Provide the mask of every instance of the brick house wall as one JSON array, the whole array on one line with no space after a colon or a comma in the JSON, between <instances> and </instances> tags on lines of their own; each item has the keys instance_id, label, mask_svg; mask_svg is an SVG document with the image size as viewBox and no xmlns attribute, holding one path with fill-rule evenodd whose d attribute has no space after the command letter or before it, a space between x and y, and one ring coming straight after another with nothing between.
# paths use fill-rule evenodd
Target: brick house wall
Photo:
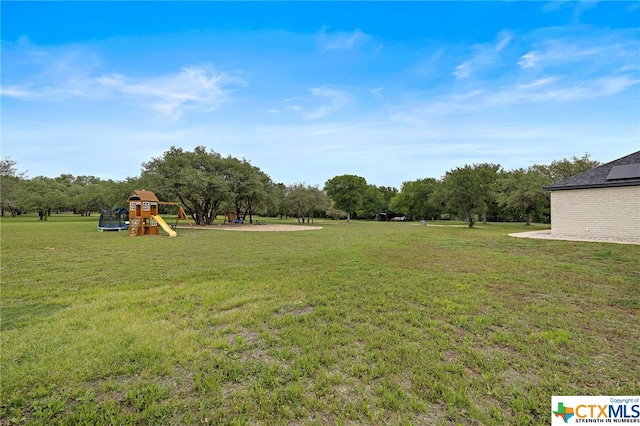
<instances>
[{"instance_id":1,"label":"brick house wall","mask_svg":"<svg viewBox=\"0 0 640 426\"><path fill-rule=\"evenodd\" d=\"M577 235L581 236L621 238L630 237L640 238L640 186L626 186L618 187L561 190L551 191L551 216L552 234L559 235Z\"/></svg>"}]
</instances>

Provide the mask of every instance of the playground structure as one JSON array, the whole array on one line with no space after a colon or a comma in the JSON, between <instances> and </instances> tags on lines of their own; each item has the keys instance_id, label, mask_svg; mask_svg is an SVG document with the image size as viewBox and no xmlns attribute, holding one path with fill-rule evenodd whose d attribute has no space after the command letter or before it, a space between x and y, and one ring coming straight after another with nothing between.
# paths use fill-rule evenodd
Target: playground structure
<instances>
[{"instance_id":1,"label":"playground structure","mask_svg":"<svg viewBox=\"0 0 640 426\"><path fill-rule=\"evenodd\" d=\"M106 231L125 231L129 229L129 215L127 209L119 207L111 211L107 209L102 210L99 220L98 230L101 232Z\"/></svg>"},{"instance_id":2,"label":"playground structure","mask_svg":"<svg viewBox=\"0 0 640 426\"><path fill-rule=\"evenodd\" d=\"M158 225L171 237L176 237L177 235L175 228L180 220L186 220L193 231L194 230L189 219L181 205L175 202L167 202L159 201L154 193L143 189L144 190L134 190L128 199L129 205L129 235L132 237L150 235L159 235ZM178 215L176 223L173 227L167 224L158 212L159 205L169 205L178 206Z\"/></svg>"},{"instance_id":3,"label":"playground structure","mask_svg":"<svg viewBox=\"0 0 640 426\"><path fill-rule=\"evenodd\" d=\"M225 215L225 223L242 224L245 222L243 220L238 218L238 217L235 213L228 211Z\"/></svg>"}]
</instances>

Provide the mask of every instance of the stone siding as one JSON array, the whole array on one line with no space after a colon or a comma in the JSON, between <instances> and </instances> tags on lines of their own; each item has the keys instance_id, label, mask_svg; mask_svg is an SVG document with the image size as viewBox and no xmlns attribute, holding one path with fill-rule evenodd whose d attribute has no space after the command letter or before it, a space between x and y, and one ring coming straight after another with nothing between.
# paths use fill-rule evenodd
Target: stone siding
<instances>
[{"instance_id":1,"label":"stone siding","mask_svg":"<svg viewBox=\"0 0 640 426\"><path fill-rule=\"evenodd\" d=\"M630 186L628 187L617 187L567 190L557 190L551 192L551 222L553 235L572 235L589 237L640 238L640 186Z\"/></svg>"}]
</instances>

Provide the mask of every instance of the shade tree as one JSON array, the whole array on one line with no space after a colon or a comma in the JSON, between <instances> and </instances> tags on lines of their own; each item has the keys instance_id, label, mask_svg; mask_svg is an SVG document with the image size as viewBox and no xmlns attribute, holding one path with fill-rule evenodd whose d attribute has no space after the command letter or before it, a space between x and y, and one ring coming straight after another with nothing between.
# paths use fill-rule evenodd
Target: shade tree
<instances>
[{"instance_id":1,"label":"shade tree","mask_svg":"<svg viewBox=\"0 0 640 426\"><path fill-rule=\"evenodd\" d=\"M238 217L243 218L249 215L250 221L257 208L266 208L272 188L271 179L262 171L245 160L240 160L231 156L224 157L220 154L203 146L197 146L192 152L173 147L161 156L143 164L142 180L154 188L160 198L167 200L178 200L191 215L198 225L210 225L219 214L232 210Z\"/></svg>"},{"instance_id":2,"label":"shade tree","mask_svg":"<svg viewBox=\"0 0 640 426\"><path fill-rule=\"evenodd\" d=\"M288 185L285 197L287 208L297 219L299 223L312 223L315 216L315 212L321 212L326 210L329 205L329 200L324 191L320 190L318 186L308 185L301 183Z\"/></svg>"},{"instance_id":3,"label":"shade tree","mask_svg":"<svg viewBox=\"0 0 640 426\"><path fill-rule=\"evenodd\" d=\"M154 158L150 161L143 164L142 178L151 184L159 198L167 200L179 200L187 211L191 214L195 222L200 225L211 225L216 217L233 199L230 180L232 175L229 165L221 155L213 151L209 151L203 146L198 146L192 151L186 151L181 148L172 147L160 157Z\"/></svg>"},{"instance_id":4,"label":"shade tree","mask_svg":"<svg viewBox=\"0 0 640 426\"><path fill-rule=\"evenodd\" d=\"M250 223L253 223L253 216L257 209L268 207L269 198L273 191L273 184L269 176L258 168L252 165L246 160L241 160L228 156L225 160L227 164L229 172L229 184L231 200L226 209L233 210L237 218L244 221L248 215Z\"/></svg>"},{"instance_id":5,"label":"shade tree","mask_svg":"<svg viewBox=\"0 0 640 426\"><path fill-rule=\"evenodd\" d=\"M433 178L426 178L412 181L407 181L403 182L400 192L395 195L392 199L389 206L390 210L404 215L414 220L418 218L432 218L438 215L441 209L437 199L435 198L437 189L439 182Z\"/></svg>"},{"instance_id":6,"label":"shade tree","mask_svg":"<svg viewBox=\"0 0 640 426\"><path fill-rule=\"evenodd\" d=\"M272 187L271 198L270 196L267 205L267 212L266 212L268 216L278 216L282 219L286 219L292 213L289 207L286 196L287 196L288 187L283 183L275 183Z\"/></svg>"},{"instance_id":7,"label":"shade tree","mask_svg":"<svg viewBox=\"0 0 640 426\"><path fill-rule=\"evenodd\" d=\"M554 160L548 165L535 165L533 166L539 173L547 175L549 181L546 185L562 180L583 172L593 169L601 164L599 161L592 159L589 153L586 153L581 157L572 156L571 159L564 158L560 160Z\"/></svg>"},{"instance_id":8,"label":"shade tree","mask_svg":"<svg viewBox=\"0 0 640 426\"><path fill-rule=\"evenodd\" d=\"M369 218L367 219L375 218L380 213L387 210L387 204L385 200L384 195L377 185L368 184L363 194L361 206L356 211L358 218Z\"/></svg>"},{"instance_id":9,"label":"shade tree","mask_svg":"<svg viewBox=\"0 0 640 426\"><path fill-rule=\"evenodd\" d=\"M549 183L547 177L535 168L531 167L527 169L518 169L507 172L497 183L498 191L497 200L500 205L517 213L524 215L526 224L530 226L533 214L536 212L542 212L549 207L549 193L542 188Z\"/></svg>"},{"instance_id":10,"label":"shade tree","mask_svg":"<svg viewBox=\"0 0 640 426\"><path fill-rule=\"evenodd\" d=\"M16 199L16 207L22 211L37 211L40 220L46 220L51 213L62 207L66 199L64 192L64 188L61 183L52 178L43 176L39 176L28 180L22 180L16 189L15 197Z\"/></svg>"},{"instance_id":11,"label":"shade tree","mask_svg":"<svg viewBox=\"0 0 640 426\"><path fill-rule=\"evenodd\" d=\"M334 203L334 207L347 212L347 222L350 222L352 213L356 212L362 205L367 187L367 183L365 178L359 176L347 174L333 177L325 183L324 190Z\"/></svg>"},{"instance_id":12,"label":"shade tree","mask_svg":"<svg viewBox=\"0 0 640 426\"><path fill-rule=\"evenodd\" d=\"M326 216L336 220L347 217L347 212L344 211L335 207L335 203L331 200L329 206L325 211Z\"/></svg>"},{"instance_id":13,"label":"shade tree","mask_svg":"<svg viewBox=\"0 0 640 426\"><path fill-rule=\"evenodd\" d=\"M16 216L19 210L17 206L18 202L16 198L17 189L24 178L25 173L18 172L16 167L17 163L8 157L3 160L0 160L0 214L4 217L5 211L9 211L12 216Z\"/></svg>"},{"instance_id":14,"label":"shade tree","mask_svg":"<svg viewBox=\"0 0 640 426\"><path fill-rule=\"evenodd\" d=\"M388 186L377 186L378 189L382 195L384 202L384 209L382 210L388 218L390 207L391 200L399 193L398 188Z\"/></svg>"},{"instance_id":15,"label":"shade tree","mask_svg":"<svg viewBox=\"0 0 640 426\"><path fill-rule=\"evenodd\" d=\"M496 184L498 172L501 168L499 165L488 163L467 165L453 169L447 172L442 180L442 190L447 207L461 215L467 222L469 227L473 227L477 214L483 215L484 220L486 220L486 212L490 203L495 199Z\"/></svg>"}]
</instances>

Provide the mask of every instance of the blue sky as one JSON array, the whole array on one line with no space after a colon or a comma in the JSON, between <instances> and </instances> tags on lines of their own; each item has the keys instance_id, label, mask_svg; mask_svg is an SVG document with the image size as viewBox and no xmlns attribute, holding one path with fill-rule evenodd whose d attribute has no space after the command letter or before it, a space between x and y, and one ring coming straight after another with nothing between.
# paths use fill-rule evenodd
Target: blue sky
<instances>
[{"instance_id":1,"label":"blue sky","mask_svg":"<svg viewBox=\"0 0 640 426\"><path fill-rule=\"evenodd\" d=\"M1 2L2 69L2 158L10 157L27 176L89 175L118 180L140 175L141 165L175 145L189 150L198 145L250 161L277 182L319 184L339 174L357 174L373 184L400 187L403 181L443 176L450 168L487 161L512 169L588 153L604 163L640 149L640 4L636 2L257 2Z\"/></svg>"}]
</instances>

